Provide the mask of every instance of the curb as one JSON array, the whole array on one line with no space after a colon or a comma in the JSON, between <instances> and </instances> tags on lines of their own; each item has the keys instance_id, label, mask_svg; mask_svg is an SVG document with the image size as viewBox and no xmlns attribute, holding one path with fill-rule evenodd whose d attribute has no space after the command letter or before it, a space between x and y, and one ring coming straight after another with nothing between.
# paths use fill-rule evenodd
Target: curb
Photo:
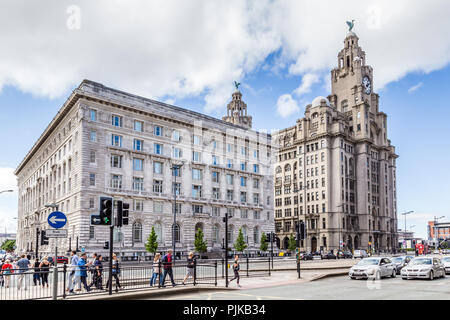
<instances>
[{"instance_id":1,"label":"curb","mask_svg":"<svg viewBox=\"0 0 450 320\"><path fill-rule=\"evenodd\" d=\"M352 267L350 266L340 266L338 267L314 267L300 268L301 271L307 271L326 270L332 270L345 269L349 269ZM289 267L287 268L282 268L272 269L270 270L271 272L278 271L297 271L297 268L295 267ZM249 269L249 272L267 272L268 270L266 269Z\"/></svg>"},{"instance_id":2,"label":"curb","mask_svg":"<svg viewBox=\"0 0 450 320\"><path fill-rule=\"evenodd\" d=\"M338 272L334 273L324 274L318 276L311 279L310 282L320 280L326 278L335 277L344 275L348 275L348 271Z\"/></svg>"}]
</instances>

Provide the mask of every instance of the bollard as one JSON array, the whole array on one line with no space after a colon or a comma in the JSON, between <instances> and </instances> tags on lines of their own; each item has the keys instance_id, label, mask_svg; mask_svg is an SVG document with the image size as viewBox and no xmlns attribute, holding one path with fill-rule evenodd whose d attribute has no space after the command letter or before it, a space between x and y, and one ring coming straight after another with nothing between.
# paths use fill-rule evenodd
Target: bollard
<instances>
[{"instance_id":1,"label":"bollard","mask_svg":"<svg viewBox=\"0 0 450 320\"><path fill-rule=\"evenodd\" d=\"M215 286L217 286L217 261L213 262L215 263Z\"/></svg>"},{"instance_id":2,"label":"bollard","mask_svg":"<svg viewBox=\"0 0 450 320\"><path fill-rule=\"evenodd\" d=\"M249 274L249 260L247 255L246 260L247 268L246 273L248 274L246 274L248 278Z\"/></svg>"},{"instance_id":3,"label":"bollard","mask_svg":"<svg viewBox=\"0 0 450 320\"><path fill-rule=\"evenodd\" d=\"M57 300L57 296L58 282L58 270L57 263L55 263L55 266L53 268L53 285L52 300Z\"/></svg>"},{"instance_id":4,"label":"bollard","mask_svg":"<svg viewBox=\"0 0 450 320\"><path fill-rule=\"evenodd\" d=\"M194 287L196 284L196 259L194 259L194 274L193 279L194 277L193 282Z\"/></svg>"},{"instance_id":5,"label":"bollard","mask_svg":"<svg viewBox=\"0 0 450 320\"><path fill-rule=\"evenodd\" d=\"M271 260L269 256L268 261L269 265L268 263L269 269L269 276L271 276Z\"/></svg>"},{"instance_id":6,"label":"bollard","mask_svg":"<svg viewBox=\"0 0 450 320\"><path fill-rule=\"evenodd\" d=\"M63 268L63 299L67 298L66 297L66 289L65 291L66 285L66 277L67 267L66 263L64 263Z\"/></svg>"}]
</instances>

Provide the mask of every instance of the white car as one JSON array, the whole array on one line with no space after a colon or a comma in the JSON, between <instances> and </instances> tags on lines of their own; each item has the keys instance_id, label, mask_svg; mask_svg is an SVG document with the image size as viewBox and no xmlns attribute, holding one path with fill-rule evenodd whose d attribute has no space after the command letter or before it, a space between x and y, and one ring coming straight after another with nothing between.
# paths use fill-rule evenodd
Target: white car
<instances>
[{"instance_id":1,"label":"white car","mask_svg":"<svg viewBox=\"0 0 450 320\"><path fill-rule=\"evenodd\" d=\"M354 250L354 252L353 257L356 258L364 258L368 257L368 255L366 251L364 250Z\"/></svg>"},{"instance_id":2,"label":"white car","mask_svg":"<svg viewBox=\"0 0 450 320\"><path fill-rule=\"evenodd\" d=\"M392 263L390 259L385 257L371 257L369 258L364 258L351 268L349 272L349 277L352 279L380 279L383 277L396 277L396 265Z\"/></svg>"},{"instance_id":3,"label":"white car","mask_svg":"<svg viewBox=\"0 0 450 320\"><path fill-rule=\"evenodd\" d=\"M423 257L416 257L406 266L401 270L401 275L404 280L408 279L419 278L432 280L437 277L445 277L445 269L444 265L439 258Z\"/></svg>"},{"instance_id":4,"label":"white car","mask_svg":"<svg viewBox=\"0 0 450 320\"><path fill-rule=\"evenodd\" d=\"M443 264L445 269L445 273L448 274L450 274L450 257L445 257L441 259L441 261Z\"/></svg>"}]
</instances>

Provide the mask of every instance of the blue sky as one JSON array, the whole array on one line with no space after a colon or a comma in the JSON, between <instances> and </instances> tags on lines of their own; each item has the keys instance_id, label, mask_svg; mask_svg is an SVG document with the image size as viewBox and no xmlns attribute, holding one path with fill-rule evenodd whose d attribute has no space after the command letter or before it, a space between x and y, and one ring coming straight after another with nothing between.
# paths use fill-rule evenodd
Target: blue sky
<instances>
[{"instance_id":1,"label":"blue sky","mask_svg":"<svg viewBox=\"0 0 450 320\"><path fill-rule=\"evenodd\" d=\"M450 10L449 1L436 0L432 4L417 0L379 1L346 1L347 7L335 1L313 2L281 0L205 2L195 0L188 2L165 1L162 7L158 1L141 2L132 0L124 4L81 1L74 7L70 1L31 3L20 1L7 1L0 3L0 34L4 40L0 56L0 118L1 150L8 150L0 156L0 190L13 188L15 183L12 173L75 87L86 78L120 89L218 117L223 115L231 95L234 79L242 83L241 90L256 129L278 129L292 126L315 96L329 94L329 71L335 64L347 31L345 20L356 19L355 31L366 54L368 64L374 66L374 89L380 94L380 110L388 114L388 134L398 153L398 213L414 210L414 214L408 216L408 228L413 224L418 236L426 237L426 222L434 216L445 216L449 219L450 172L446 166L450 158L450 107L450 38L445 30L450 30L447 14ZM13 218L17 213L17 194L0 194L0 232L16 228ZM288 98L289 106L280 102L283 96ZM399 217L399 227L403 229L403 217ZM327 21L317 28L317 20ZM34 7L22 11L24 5Z\"/></svg>"}]
</instances>

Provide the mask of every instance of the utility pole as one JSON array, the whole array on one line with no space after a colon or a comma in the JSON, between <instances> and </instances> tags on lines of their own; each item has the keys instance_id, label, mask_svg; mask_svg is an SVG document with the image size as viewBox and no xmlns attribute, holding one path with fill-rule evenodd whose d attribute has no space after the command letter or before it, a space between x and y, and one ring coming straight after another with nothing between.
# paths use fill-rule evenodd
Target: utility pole
<instances>
[{"instance_id":1,"label":"utility pole","mask_svg":"<svg viewBox=\"0 0 450 320\"><path fill-rule=\"evenodd\" d=\"M39 244L39 228L36 228L36 243L35 247L36 251L35 249L36 253L36 258L39 258L38 252Z\"/></svg>"},{"instance_id":2,"label":"utility pole","mask_svg":"<svg viewBox=\"0 0 450 320\"><path fill-rule=\"evenodd\" d=\"M228 212L226 212L224 217L223 220L225 223L225 244L224 248L225 252L225 284L227 288L228 286Z\"/></svg>"},{"instance_id":3,"label":"utility pole","mask_svg":"<svg viewBox=\"0 0 450 320\"><path fill-rule=\"evenodd\" d=\"M172 234L172 243L173 249L172 247L173 253L173 263L175 263L176 257L176 228L177 230L176 215L177 206L176 204L177 186L177 182L176 178L181 172L180 168L184 163L180 165L172 165L171 169L174 177L174 184L173 188L174 198L173 215L174 221L173 219Z\"/></svg>"}]
</instances>

